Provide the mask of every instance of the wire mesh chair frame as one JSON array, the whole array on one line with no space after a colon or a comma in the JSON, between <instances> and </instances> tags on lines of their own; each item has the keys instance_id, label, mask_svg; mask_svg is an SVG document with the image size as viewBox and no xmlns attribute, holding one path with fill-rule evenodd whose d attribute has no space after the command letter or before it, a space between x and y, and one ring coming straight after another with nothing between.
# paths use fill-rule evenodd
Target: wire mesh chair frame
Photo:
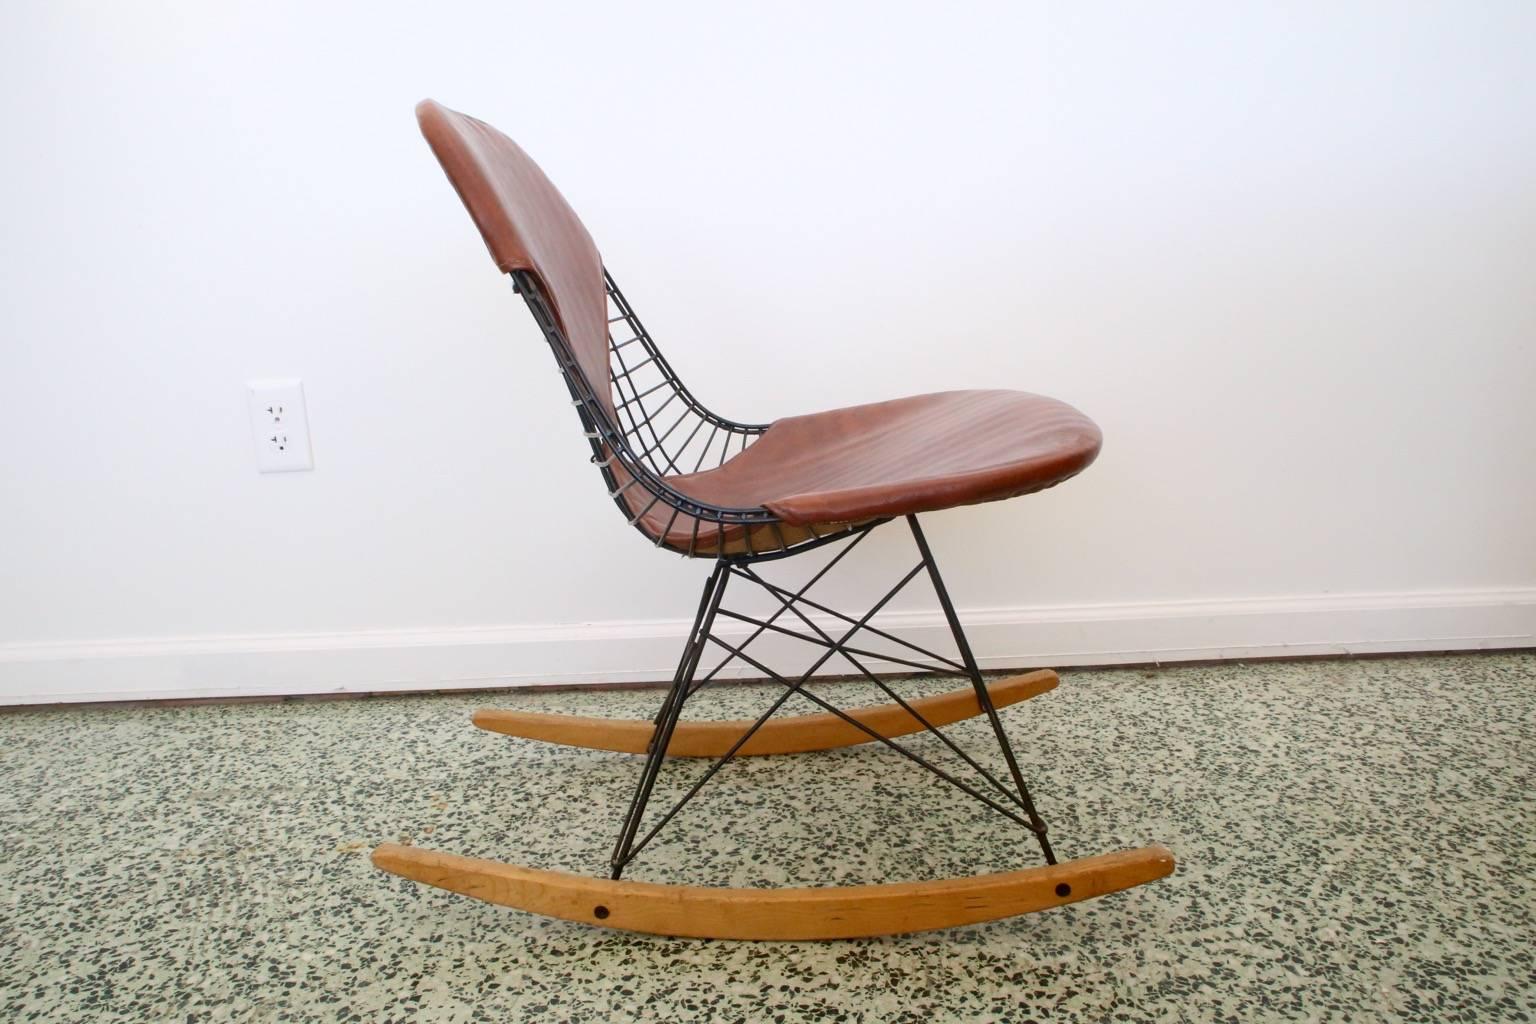
<instances>
[{"instance_id":1,"label":"wire mesh chair frame","mask_svg":"<svg viewBox=\"0 0 1536 1024\"><path fill-rule=\"evenodd\" d=\"M717 565L708 582L674 684L655 719L657 730L612 858L614 877L772 714L765 714L638 844L636 833L683 704L718 673L725 662L696 683L694 673L707 642L725 646L728 661L738 657L787 687L785 698L798 693L837 715L845 714L803 688L810 673L793 683L710 632L716 613L728 614L771 631L794 634L783 627L723 611L718 605L731 574L752 582L774 594L772 585L741 567L842 539L858 539L889 519L842 526L794 544L779 527L780 520L765 508L723 507L692 498L668 483L666 473L698 472L713 455L715 467L744 450L770 425L738 423L711 412L683 385L605 268L604 281L609 310L609 381L615 400L613 418L580 367L534 274L514 270L511 277L552 349L611 497L637 530L643 517L659 503L673 510L654 544L695 556L701 523L715 526L723 552L726 526L746 526L747 551L734 555L712 552ZM1020 817L919 756L916 763L1034 832L1048 863L1055 863L1045 823L1036 810L1017 761L915 516L906 517L923 559L881 602L887 601L920 571L928 571L963 661L958 663L930 651L921 651L968 677L1008 764L1017 792L1011 794L973 760L971 764L1027 816ZM907 710L911 707L855 659L858 648L848 648L848 639L868 627L867 616L839 641L822 634L826 650L818 666L838 653ZM687 547L680 549L665 542L673 524L684 514L695 520ZM753 551L750 526L773 526L778 545ZM625 495L638 484L650 498L635 511ZM804 592L777 600L797 616ZM676 417L658 418L678 401L684 406ZM616 340L612 327L621 323L630 336ZM949 742L944 734L924 720L925 730ZM624 349L639 345L638 358L626 359ZM883 743L911 758L911 753L882 737ZM692 425L677 442L672 440L689 421ZM708 425L702 445L694 443Z\"/></svg>"},{"instance_id":2,"label":"wire mesh chair frame","mask_svg":"<svg viewBox=\"0 0 1536 1024\"><path fill-rule=\"evenodd\" d=\"M717 555L726 549L726 529L740 527L745 548L733 561L753 561L777 557L849 535L859 524L807 527L809 538L791 540L778 517L764 507L721 507L690 496L671 484L667 477L716 468L743 451L769 428L769 424L745 424L721 416L706 408L681 381L605 268L604 281L608 304L608 387L613 398L613 415L579 364L534 273L512 271L513 289L522 296L553 352L592 450L591 461L600 468L608 493L628 522L659 546L692 557ZM664 527L653 538L641 522L659 505L671 510ZM692 520L686 545L667 539L682 516ZM706 553L699 550L701 531L714 530L716 546ZM754 532L767 528L773 542L753 547ZM616 339L614 327L625 327L629 336Z\"/></svg>"}]
</instances>

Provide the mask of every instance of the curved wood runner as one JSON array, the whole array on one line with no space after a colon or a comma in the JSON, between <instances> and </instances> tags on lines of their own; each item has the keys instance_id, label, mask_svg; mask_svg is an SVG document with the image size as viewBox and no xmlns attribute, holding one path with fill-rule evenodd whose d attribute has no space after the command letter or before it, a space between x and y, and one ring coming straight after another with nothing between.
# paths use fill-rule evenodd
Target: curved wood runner
<instances>
[{"instance_id":1,"label":"curved wood runner","mask_svg":"<svg viewBox=\"0 0 1536 1024\"><path fill-rule=\"evenodd\" d=\"M524 738L586 748L638 754L646 753L655 728L651 721L573 716L484 708L473 715L473 725L486 730ZM869 734L831 713L822 713L769 719L738 752L738 756L788 754L845 747L874 741ZM679 721L666 753L674 757L720 757L753 725L750 719L718 721ZM908 701L910 706L937 728L982 714L973 686ZM1039 670L992 683L987 687L994 706L1002 708L1037 696L1057 687L1057 674L1050 670ZM847 714L889 739L923 730L923 725L897 703L848 710Z\"/></svg>"},{"instance_id":2,"label":"curved wood runner","mask_svg":"<svg viewBox=\"0 0 1536 1024\"><path fill-rule=\"evenodd\" d=\"M957 879L844 887L761 889L698 887L591 878L385 843L372 853L374 866L400 876L482 900L555 918L665 936L754 940L826 940L898 934L947 928L1000 919L1093 898L1165 877L1175 869L1173 855L1157 845L1023 870Z\"/></svg>"}]
</instances>

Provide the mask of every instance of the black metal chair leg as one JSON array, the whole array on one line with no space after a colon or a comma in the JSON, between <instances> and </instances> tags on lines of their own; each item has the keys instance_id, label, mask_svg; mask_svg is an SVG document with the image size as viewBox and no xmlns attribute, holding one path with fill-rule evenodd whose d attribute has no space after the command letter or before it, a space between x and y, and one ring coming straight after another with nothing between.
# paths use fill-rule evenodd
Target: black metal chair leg
<instances>
[{"instance_id":1,"label":"black metal chair leg","mask_svg":"<svg viewBox=\"0 0 1536 1024\"><path fill-rule=\"evenodd\" d=\"M909 514L906 518L952 632L963 662L970 677L980 705L986 713L1021 799L1022 804L1048 865L1057 862L1047 835L1047 825L1036 810L1011 745L975 660L958 617L942 580L934 558L915 515Z\"/></svg>"},{"instance_id":2,"label":"black metal chair leg","mask_svg":"<svg viewBox=\"0 0 1536 1024\"><path fill-rule=\"evenodd\" d=\"M631 855L631 849L694 677L729 577L728 563L720 559L706 583L690 636L671 686L656 719L656 729L647 753L647 758L611 858L611 877L618 880Z\"/></svg>"}]
</instances>

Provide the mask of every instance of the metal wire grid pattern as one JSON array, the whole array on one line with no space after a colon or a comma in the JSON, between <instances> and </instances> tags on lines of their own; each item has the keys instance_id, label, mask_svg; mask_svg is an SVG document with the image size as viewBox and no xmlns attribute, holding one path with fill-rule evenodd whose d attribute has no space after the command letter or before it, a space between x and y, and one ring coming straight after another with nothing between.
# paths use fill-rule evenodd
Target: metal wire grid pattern
<instances>
[{"instance_id":1,"label":"metal wire grid pattern","mask_svg":"<svg viewBox=\"0 0 1536 1024\"><path fill-rule=\"evenodd\" d=\"M790 539L777 516L762 507L726 507L694 499L676 486L674 478L720 466L745 450L770 425L741 423L713 413L693 396L666 360L606 269L604 275L608 306L609 379L602 383L604 394L583 373L535 274L525 271L512 272L514 289L522 295L555 355L592 450L592 462L600 467L610 496L628 521L658 545L689 556L714 555L726 550L727 530L742 538L748 558L776 557L848 535L853 526L809 527L809 538ZM679 541L674 530L681 523L687 534L686 542ZM710 550L700 551L701 534ZM666 517L658 530L658 516Z\"/></svg>"}]
</instances>

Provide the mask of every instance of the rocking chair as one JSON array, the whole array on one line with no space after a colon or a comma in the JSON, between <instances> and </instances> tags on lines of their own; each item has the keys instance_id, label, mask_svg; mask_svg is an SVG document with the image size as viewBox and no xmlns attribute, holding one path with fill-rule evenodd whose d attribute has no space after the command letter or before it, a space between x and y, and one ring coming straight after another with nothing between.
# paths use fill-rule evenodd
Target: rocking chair
<instances>
[{"instance_id":1,"label":"rocking chair","mask_svg":"<svg viewBox=\"0 0 1536 1024\"><path fill-rule=\"evenodd\" d=\"M988 921L1080 901L1166 877L1175 865L1168 849L1152 846L1058 863L998 711L1051 690L1058 682L1053 671L1030 672L987 685L978 668L917 517L919 513L1029 494L1060 483L1087 468L1100 449L1095 423L1065 403L1030 394L996 390L936 393L756 424L728 420L706 409L680 381L609 274L587 232L549 180L513 141L484 123L428 100L416 107L421 130L474 221L500 270L510 275L555 355L611 501L651 545L714 562L674 676L653 722L483 710L472 719L479 728L527 739L645 756L604 878L591 878L385 843L372 853L375 866L406 878L488 901L558 918L660 935L746 939L832 939L912 932ZM717 771L736 757L793 754L873 742L892 749L1033 834L1045 859L1042 867L953 879L844 887L773 889L680 886L621 881L622 871ZM879 525L904 518L921 559L867 613L848 616L810 598L806 593ZM680 721L684 706L730 662L736 660L785 688L767 711L751 721ZM954 637L959 659L944 657L869 623L906 584L926 573ZM891 703L844 711L805 685L835 655L882 691ZM666 758L713 758L713 763L678 802L641 833L647 807ZM965 689L908 701L868 666L878 663L966 676ZM790 636L821 649L815 664L794 678L784 677L745 649L766 633ZM938 727L984 714L1000 749L1011 787L988 770ZM756 565L831 545L842 548L808 583L794 590L767 581ZM960 779L894 738L930 732L977 774L977 784ZM760 587L778 608L764 619L728 609L721 602L731 582ZM736 644L712 632L722 617L756 630ZM796 694L818 706L822 713L773 718ZM861 633L895 644L902 654L875 653L854 643ZM700 662L711 647L724 651L725 661L703 673Z\"/></svg>"}]
</instances>

